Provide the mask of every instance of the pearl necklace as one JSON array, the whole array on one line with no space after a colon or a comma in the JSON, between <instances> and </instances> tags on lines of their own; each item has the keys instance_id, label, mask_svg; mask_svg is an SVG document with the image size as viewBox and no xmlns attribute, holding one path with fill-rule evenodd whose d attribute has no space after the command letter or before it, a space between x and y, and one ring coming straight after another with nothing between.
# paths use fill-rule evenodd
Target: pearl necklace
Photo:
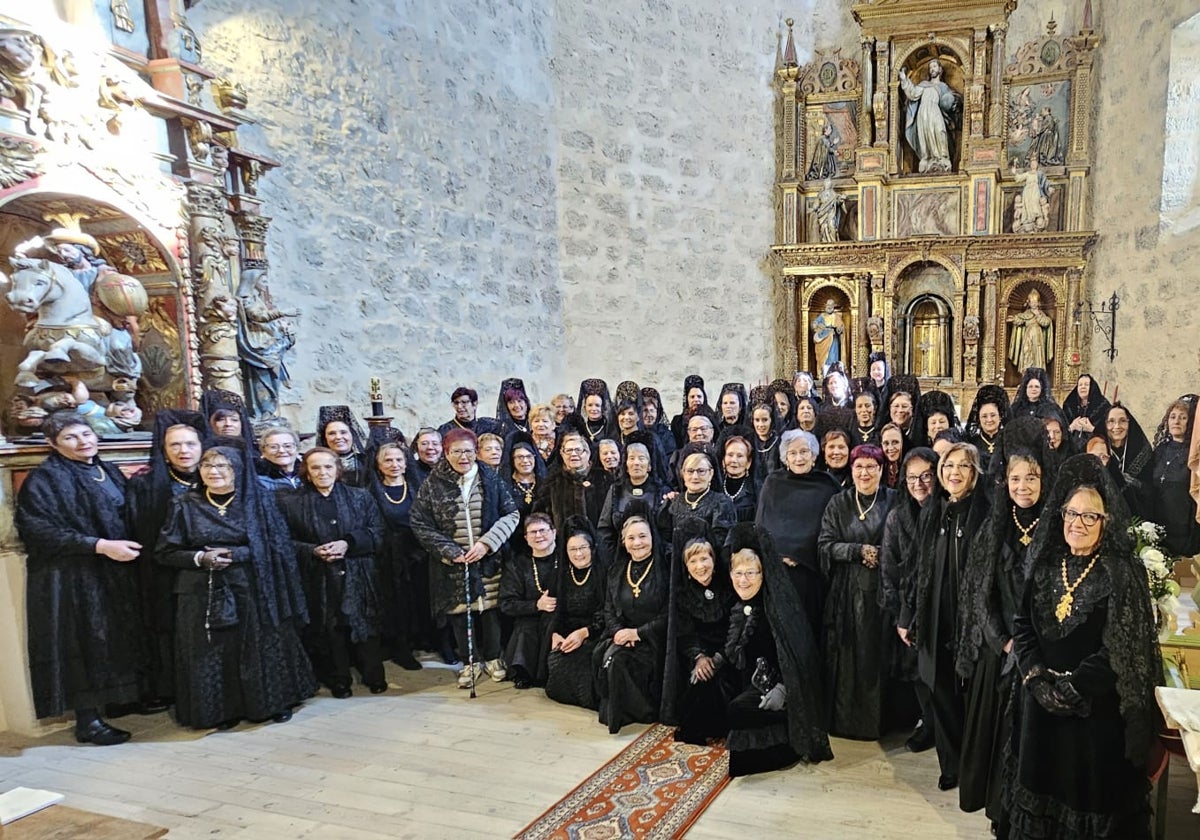
<instances>
[{"instance_id":1,"label":"pearl necklace","mask_svg":"<svg viewBox=\"0 0 1200 840\"><path fill-rule=\"evenodd\" d=\"M727 488L728 477L722 479L722 487L724 494L732 500L735 500L740 497L745 490L747 476L743 475L740 479L734 478L735 481L739 480L742 482L734 493L730 494Z\"/></svg>"},{"instance_id":2,"label":"pearl necklace","mask_svg":"<svg viewBox=\"0 0 1200 840\"><path fill-rule=\"evenodd\" d=\"M585 585L590 577L593 566L589 565L582 580L577 579L575 576L575 567L571 565L569 572L573 583L577 586L581 586Z\"/></svg>"},{"instance_id":3,"label":"pearl necklace","mask_svg":"<svg viewBox=\"0 0 1200 840\"><path fill-rule=\"evenodd\" d=\"M402 490L402 494L399 500L394 500L387 491L387 487L395 485L384 485L385 491L384 490L385 497L391 504L396 505L403 504L407 497L408 493L407 483L402 480L401 484Z\"/></svg>"},{"instance_id":4,"label":"pearl necklace","mask_svg":"<svg viewBox=\"0 0 1200 840\"><path fill-rule=\"evenodd\" d=\"M690 492L685 490L683 499L692 511L696 510L700 502L710 491L711 487L706 489L693 501L688 498Z\"/></svg>"},{"instance_id":5,"label":"pearl necklace","mask_svg":"<svg viewBox=\"0 0 1200 840\"><path fill-rule=\"evenodd\" d=\"M1034 520L1027 528L1021 525L1017 517L1017 509L1015 505L1012 510L1013 520L1017 528L1021 533L1019 540L1022 546L1029 546L1032 541L1031 533L1040 521L1040 517Z\"/></svg>"}]
</instances>

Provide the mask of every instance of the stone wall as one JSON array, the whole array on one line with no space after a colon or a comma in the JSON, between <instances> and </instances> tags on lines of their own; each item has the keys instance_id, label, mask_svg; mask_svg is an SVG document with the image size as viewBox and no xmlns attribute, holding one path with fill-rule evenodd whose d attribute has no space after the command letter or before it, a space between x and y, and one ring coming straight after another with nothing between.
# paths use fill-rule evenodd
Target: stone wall
<instances>
[{"instance_id":1,"label":"stone wall","mask_svg":"<svg viewBox=\"0 0 1200 840\"><path fill-rule=\"evenodd\" d=\"M490 414L501 378L516 374L534 382L556 382L562 377L564 340L558 257L550 11L542 2L325 2L321 0L207 0L189 13L189 22L202 39L205 63L241 82L250 95L250 146L284 164L259 182L265 213L273 218L268 250L272 293L278 304L301 307L297 350L287 364L294 380L282 410L302 429L312 428L318 404L345 402L365 410L369 375L383 376L386 400L397 425L411 433L417 422L450 417L449 391L458 382L478 389Z\"/></svg>"}]
</instances>

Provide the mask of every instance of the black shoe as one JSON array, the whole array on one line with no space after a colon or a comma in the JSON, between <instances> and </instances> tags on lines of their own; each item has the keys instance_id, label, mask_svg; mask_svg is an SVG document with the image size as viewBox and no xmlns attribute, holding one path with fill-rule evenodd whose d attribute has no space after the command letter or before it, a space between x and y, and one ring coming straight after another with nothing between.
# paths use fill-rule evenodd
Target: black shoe
<instances>
[{"instance_id":1,"label":"black shoe","mask_svg":"<svg viewBox=\"0 0 1200 840\"><path fill-rule=\"evenodd\" d=\"M77 726L75 730L75 738L78 743L89 743L100 746L106 746L124 743L130 739L132 733L111 726L104 721L97 718L85 727L81 728Z\"/></svg>"},{"instance_id":2,"label":"black shoe","mask_svg":"<svg viewBox=\"0 0 1200 840\"><path fill-rule=\"evenodd\" d=\"M932 748L935 744L935 739L931 727L921 724L916 727L910 737L906 740L905 745L910 752L917 753L923 752Z\"/></svg>"},{"instance_id":3,"label":"black shoe","mask_svg":"<svg viewBox=\"0 0 1200 840\"><path fill-rule=\"evenodd\" d=\"M943 774L939 776L938 783L939 790L946 791L956 788L959 783L957 776Z\"/></svg>"},{"instance_id":4,"label":"black shoe","mask_svg":"<svg viewBox=\"0 0 1200 840\"><path fill-rule=\"evenodd\" d=\"M444 649L440 651L440 655L444 664L453 666L461 664L461 661L455 652L451 649Z\"/></svg>"},{"instance_id":5,"label":"black shoe","mask_svg":"<svg viewBox=\"0 0 1200 840\"><path fill-rule=\"evenodd\" d=\"M420 670L424 667L413 655L410 650L392 657L391 662L406 670Z\"/></svg>"},{"instance_id":6,"label":"black shoe","mask_svg":"<svg viewBox=\"0 0 1200 840\"><path fill-rule=\"evenodd\" d=\"M368 688L371 694L376 695L384 693L390 688L386 682L385 683L375 684L369 684Z\"/></svg>"},{"instance_id":7,"label":"black shoe","mask_svg":"<svg viewBox=\"0 0 1200 840\"><path fill-rule=\"evenodd\" d=\"M166 711L170 708L172 701L165 698L156 698L146 699L137 704L136 711L139 715L153 715Z\"/></svg>"},{"instance_id":8,"label":"black shoe","mask_svg":"<svg viewBox=\"0 0 1200 840\"><path fill-rule=\"evenodd\" d=\"M271 715L271 720L276 723L284 723L290 721L294 715L290 709Z\"/></svg>"},{"instance_id":9,"label":"black shoe","mask_svg":"<svg viewBox=\"0 0 1200 840\"><path fill-rule=\"evenodd\" d=\"M523 674L514 675L513 682L514 688L520 690L525 690L532 687L532 682L529 677Z\"/></svg>"},{"instance_id":10,"label":"black shoe","mask_svg":"<svg viewBox=\"0 0 1200 840\"><path fill-rule=\"evenodd\" d=\"M217 724L214 728L218 731L227 731L233 729L240 723L240 719L228 719Z\"/></svg>"},{"instance_id":11,"label":"black shoe","mask_svg":"<svg viewBox=\"0 0 1200 840\"><path fill-rule=\"evenodd\" d=\"M332 696L337 699L345 699L352 696L352 689L347 685L336 685L331 687Z\"/></svg>"}]
</instances>

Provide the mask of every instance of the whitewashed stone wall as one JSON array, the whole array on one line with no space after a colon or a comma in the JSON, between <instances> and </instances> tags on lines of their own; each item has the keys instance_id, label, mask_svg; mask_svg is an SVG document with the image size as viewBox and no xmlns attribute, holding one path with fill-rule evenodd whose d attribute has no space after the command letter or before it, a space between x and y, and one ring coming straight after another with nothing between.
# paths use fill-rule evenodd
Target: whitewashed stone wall
<instances>
[{"instance_id":1,"label":"whitewashed stone wall","mask_svg":"<svg viewBox=\"0 0 1200 840\"><path fill-rule=\"evenodd\" d=\"M255 150L282 161L284 166L260 180L260 195L273 222L268 248L272 292L278 303L301 307L297 352L288 364L294 381L282 411L302 428L312 428L318 404L344 402L365 411L369 375L383 376L389 410L410 434L417 422L450 417L449 392L458 382L476 388L490 414L501 378L511 375L555 383L562 377L564 340L558 257L550 11L542 2L329 2L325 0L206 0L188 14L203 43L205 62L244 84L251 98L248 113L259 121L249 136Z\"/></svg>"},{"instance_id":2,"label":"whitewashed stone wall","mask_svg":"<svg viewBox=\"0 0 1200 840\"><path fill-rule=\"evenodd\" d=\"M683 375L697 369L714 389L727 380L756 382L774 375L777 307L764 259L773 237L775 99L772 87L786 16L794 16L801 63L819 46L857 51L857 29L841 0L730 4L711 0L526 0L521 3L323 3L312 0L260 0L249 13L241 0L205 0L188 15L204 42L207 62L226 69L250 91L257 148L284 161L284 169L263 179L261 191L275 220L269 254L276 297L305 309L288 413L308 427L317 404L344 400L365 408L367 376L383 375L401 425L448 415L447 388L460 381L478 388L489 412L502 376L524 375L535 397L546 398L590 375L658 386L673 411ZM1097 155L1092 211L1100 236L1091 283L1097 303L1116 290L1122 297L1116 362L1092 352L1094 376L1115 383L1148 427L1156 423L1168 398L1198 388L1198 233L1162 224L1164 141L1172 27L1188 17L1189 0L1107 0L1096 5L1096 29L1105 33L1098 60ZM1052 13L1064 33L1080 29L1081 2L1022 2L1011 20L1010 49L1042 32Z\"/></svg>"}]
</instances>

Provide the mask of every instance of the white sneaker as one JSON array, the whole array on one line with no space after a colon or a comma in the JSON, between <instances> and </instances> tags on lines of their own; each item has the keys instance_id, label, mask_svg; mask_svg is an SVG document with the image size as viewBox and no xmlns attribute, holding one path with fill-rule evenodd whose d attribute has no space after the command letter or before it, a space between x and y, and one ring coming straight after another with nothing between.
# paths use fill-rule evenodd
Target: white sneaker
<instances>
[{"instance_id":1,"label":"white sneaker","mask_svg":"<svg viewBox=\"0 0 1200 840\"><path fill-rule=\"evenodd\" d=\"M457 683L459 688L470 688L472 684L471 666L466 666L460 672L458 676ZM475 663L474 668L474 681L479 681L483 675L484 667L481 663Z\"/></svg>"},{"instance_id":2,"label":"white sneaker","mask_svg":"<svg viewBox=\"0 0 1200 840\"><path fill-rule=\"evenodd\" d=\"M485 667L491 678L495 682L503 682L507 677L507 672L505 664L502 659L498 658L487 662Z\"/></svg>"}]
</instances>

